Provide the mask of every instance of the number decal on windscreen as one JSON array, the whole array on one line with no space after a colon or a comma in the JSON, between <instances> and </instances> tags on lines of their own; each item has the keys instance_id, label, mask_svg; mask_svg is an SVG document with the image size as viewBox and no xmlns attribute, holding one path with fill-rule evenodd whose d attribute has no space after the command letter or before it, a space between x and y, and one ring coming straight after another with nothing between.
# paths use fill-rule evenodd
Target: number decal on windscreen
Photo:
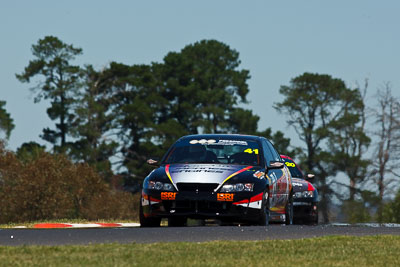
<instances>
[{"instance_id":1,"label":"number decal on windscreen","mask_svg":"<svg viewBox=\"0 0 400 267\"><path fill-rule=\"evenodd\" d=\"M246 153L252 154L253 153L258 154L258 152L259 154L258 149L253 149L249 148L243 151Z\"/></svg>"},{"instance_id":2,"label":"number decal on windscreen","mask_svg":"<svg viewBox=\"0 0 400 267\"><path fill-rule=\"evenodd\" d=\"M295 163L285 162L285 164L289 167L295 167Z\"/></svg>"}]
</instances>

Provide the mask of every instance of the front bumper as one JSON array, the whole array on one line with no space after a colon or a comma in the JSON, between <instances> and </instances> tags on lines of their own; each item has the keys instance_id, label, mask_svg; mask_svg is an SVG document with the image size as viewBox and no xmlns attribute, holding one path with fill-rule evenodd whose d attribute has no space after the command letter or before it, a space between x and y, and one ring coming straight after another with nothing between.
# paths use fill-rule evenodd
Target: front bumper
<instances>
[{"instance_id":1,"label":"front bumper","mask_svg":"<svg viewBox=\"0 0 400 267\"><path fill-rule=\"evenodd\" d=\"M296 200L293 202L294 210L294 219L296 220L300 220L315 221L318 217L318 207L317 202L311 201L304 199L298 199L300 200Z\"/></svg>"},{"instance_id":2,"label":"front bumper","mask_svg":"<svg viewBox=\"0 0 400 267\"><path fill-rule=\"evenodd\" d=\"M184 217L196 219L202 219L213 218L233 221L237 219L241 221L245 220L248 221L257 220L262 206L262 199L263 193L248 192L232 193L202 192L181 192L167 193L154 190L143 190L141 199L144 217L159 217L163 218L174 217Z\"/></svg>"}]
</instances>

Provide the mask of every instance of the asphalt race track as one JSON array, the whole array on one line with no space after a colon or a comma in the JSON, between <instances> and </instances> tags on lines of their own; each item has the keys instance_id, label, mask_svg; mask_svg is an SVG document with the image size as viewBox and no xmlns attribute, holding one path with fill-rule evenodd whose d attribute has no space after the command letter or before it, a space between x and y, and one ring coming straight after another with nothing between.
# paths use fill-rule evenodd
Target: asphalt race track
<instances>
[{"instance_id":1,"label":"asphalt race track","mask_svg":"<svg viewBox=\"0 0 400 267\"><path fill-rule=\"evenodd\" d=\"M110 243L110 242L125 243L133 243L176 242L180 241L191 242L202 242L220 240L254 240L277 239L295 239L317 237L331 235L348 235L352 236L377 235L400 235L400 227L380 226L347 226L329 225L307 226L293 225L289 226L281 225L271 225L266 227L256 226L219 226L185 227L133 228L106 228L84 229L0 229L0 245L14 246L21 245L56 245L79 244Z\"/></svg>"}]
</instances>

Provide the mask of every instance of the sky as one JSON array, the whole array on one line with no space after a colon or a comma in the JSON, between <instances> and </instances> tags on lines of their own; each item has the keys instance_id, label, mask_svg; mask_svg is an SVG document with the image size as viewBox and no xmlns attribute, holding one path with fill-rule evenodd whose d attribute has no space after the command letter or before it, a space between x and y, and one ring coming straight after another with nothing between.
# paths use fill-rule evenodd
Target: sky
<instances>
[{"instance_id":1,"label":"sky","mask_svg":"<svg viewBox=\"0 0 400 267\"><path fill-rule=\"evenodd\" d=\"M31 46L44 36L52 35L67 43L83 49L83 53L74 63L81 65L90 64L100 69L112 61L128 64L148 64L161 61L168 52L179 51L187 45L205 39L214 39L224 43L239 52L241 62L240 69L249 69L251 77L248 81L250 91L248 97L250 103L244 106L260 116L259 131L268 127L285 132L294 145L302 145L294 131L286 122L287 118L274 110L273 105L284 99L279 93L280 86L289 84L291 79L305 72L327 74L345 81L351 88L369 78L368 104L373 107L375 91L386 82L391 82L393 95L400 96L400 1L344 0L327 1L315 0L270 1L266 0L213 0L191 1L185 0L111 1L71 0L67 1L41 0L1 0L0 8L0 100L6 101L6 109L11 115L16 126L8 142L8 148L15 150L25 142L33 141L46 144L39 136L45 127L54 128L55 123L47 117L46 110L49 106L48 102L33 103L34 94L28 89L35 84L20 83L15 77L15 73L21 73L32 58Z\"/></svg>"}]
</instances>

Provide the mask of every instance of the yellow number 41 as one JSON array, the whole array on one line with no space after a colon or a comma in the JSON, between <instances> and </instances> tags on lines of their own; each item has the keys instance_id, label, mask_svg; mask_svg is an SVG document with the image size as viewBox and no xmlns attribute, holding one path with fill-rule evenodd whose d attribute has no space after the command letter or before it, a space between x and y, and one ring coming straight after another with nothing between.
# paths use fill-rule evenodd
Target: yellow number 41
<instances>
[{"instance_id":1,"label":"yellow number 41","mask_svg":"<svg viewBox=\"0 0 400 267\"><path fill-rule=\"evenodd\" d=\"M249 148L243 151L246 153L252 154L253 153L258 154L258 149L253 149Z\"/></svg>"}]
</instances>

